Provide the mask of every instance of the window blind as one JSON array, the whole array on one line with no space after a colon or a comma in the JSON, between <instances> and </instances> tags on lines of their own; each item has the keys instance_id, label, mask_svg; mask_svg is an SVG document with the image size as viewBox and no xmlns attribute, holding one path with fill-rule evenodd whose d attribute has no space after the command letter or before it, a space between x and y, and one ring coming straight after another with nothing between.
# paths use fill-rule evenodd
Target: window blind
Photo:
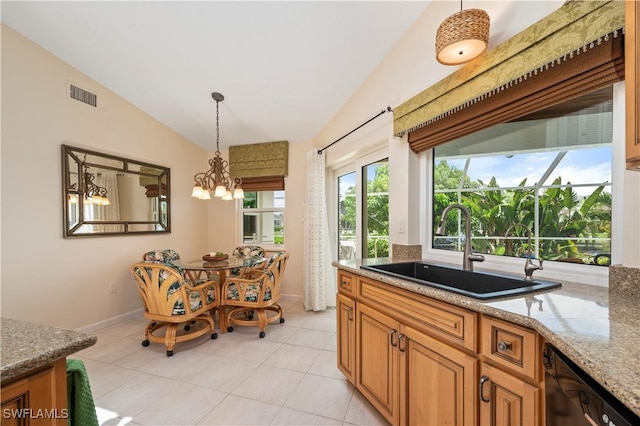
<instances>
[{"instance_id":1,"label":"window blind","mask_svg":"<svg viewBox=\"0 0 640 426\"><path fill-rule=\"evenodd\" d=\"M277 176L283 177L288 175L288 160L289 146L288 141L276 141L263 143L233 146L229 147L229 171L231 176L242 178L244 182L246 178L257 178Z\"/></svg>"},{"instance_id":2,"label":"window blind","mask_svg":"<svg viewBox=\"0 0 640 426\"><path fill-rule=\"evenodd\" d=\"M566 99L559 98L557 92L571 88L575 92L570 96L580 96L574 87L597 81L589 90L595 90L605 84L622 79L624 59L620 48L622 40L620 31L624 25L624 2L618 0L600 1L575 1L568 1L559 9L491 51L481 56L456 72L394 109L394 132L398 137L411 132L410 141L413 150L419 152L460 136L494 124L498 121L509 121L508 109L517 107L517 114L523 115L545 106L547 102L561 102ZM544 87L544 80L553 80L545 94L539 93ZM511 103L500 111L495 111L507 98ZM574 75L582 79L570 81ZM492 113L491 120L483 116ZM529 98L536 93L538 98Z\"/></svg>"}]
</instances>

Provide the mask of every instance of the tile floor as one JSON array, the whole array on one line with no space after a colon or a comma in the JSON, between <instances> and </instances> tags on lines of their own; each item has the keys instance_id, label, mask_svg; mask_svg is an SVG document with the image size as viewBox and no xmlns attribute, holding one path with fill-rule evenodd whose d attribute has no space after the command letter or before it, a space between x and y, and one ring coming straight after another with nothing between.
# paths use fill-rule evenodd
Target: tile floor
<instances>
[{"instance_id":1,"label":"tile floor","mask_svg":"<svg viewBox=\"0 0 640 426\"><path fill-rule=\"evenodd\" d=\"M145 318L128 321L97 331L98 341L95 345L71 356L84 362L88 372L99 419L101 425L386 425L388 424L336 368L336 326L335 309L322 312L306 312L299 300L282 300L286 323L269 325L264 339L258 338L258 328L236 326L233 333L220 334L217 340L211 340L207 334L193 341L177 344L173 357L166 357L164 345L152 343L149 347L141 347Z\"/></svg>"}]
</instances>

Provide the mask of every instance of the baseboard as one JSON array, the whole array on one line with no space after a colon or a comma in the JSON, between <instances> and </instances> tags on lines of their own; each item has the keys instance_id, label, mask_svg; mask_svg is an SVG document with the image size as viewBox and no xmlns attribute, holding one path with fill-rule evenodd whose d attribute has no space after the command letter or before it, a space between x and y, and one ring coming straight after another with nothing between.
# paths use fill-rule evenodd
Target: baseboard
<instances>
[{"instance_id":1,"label":"baseboard","mask_svg":"<svg viewBox=\"0 0 640 426\"><path fill-rule=\"evenodd\" d=\"M124 321L132 319L139 319L143 317L144 308L140 308L133 311L123 314L118 315L105 320L94 323L79 328L75 331L86 332L91 333L104 328L115 325Z\"/></svg>"},{"instance_id":2,"label":"baseboard","mask_svg":"<svg viewBox=\"0 0 640 426\"><path fill-rule=\"evenodd\" d=\"M303 300L303 296L302 295L292 294L286 294L282 293L281 296L281 298L285 298L288 300L296 300L296 299L301 301Z\"/></svg>"},{"instance_id":3,"label":"baseboard","mask_svg":"<svg viewBox=\"0 0 640 426\"><path fill-rule=\"evenodd\" d=\"M124 321L132 319L140 319L144 316L141 314L145 311L142 307L133 311L123 314L118 315L105 320L90 324L76 329L76 331L91 333L104 328L115 325ZM302 295L292 294L281 294L281 298L289 300L299 300L302 304L303 297Z\"/></svg>"}]
</instances>

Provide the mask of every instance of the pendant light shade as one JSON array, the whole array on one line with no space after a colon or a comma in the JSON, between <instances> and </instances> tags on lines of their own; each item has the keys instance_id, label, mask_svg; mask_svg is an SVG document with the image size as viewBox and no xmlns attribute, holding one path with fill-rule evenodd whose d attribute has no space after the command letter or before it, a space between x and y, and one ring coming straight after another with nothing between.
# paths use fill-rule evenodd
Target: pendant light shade
<instances>
[{"instance_id":1,"label":"pendant light shade","mask_svg":"<svg viewBox=\"0 0 640 426\"><path fill-rule=\"evenodd\" d=\"M440 25L436 33L436 53L438 62L445 65L457 65L467 62L481 54L487 48L489 37L490 18L486 11L479 9L467 9L456 13L445 19Z\"/></svg>"}]
</instances>

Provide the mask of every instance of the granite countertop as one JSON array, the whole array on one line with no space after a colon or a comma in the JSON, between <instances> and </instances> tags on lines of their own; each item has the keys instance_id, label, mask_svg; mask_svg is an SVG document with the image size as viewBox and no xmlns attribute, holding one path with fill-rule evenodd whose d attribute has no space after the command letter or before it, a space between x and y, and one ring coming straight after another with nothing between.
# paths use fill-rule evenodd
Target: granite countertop
<instances>
[{"instance_id":1,"label":"granite countertop","mask_svg":"<svg viewBox=\"0 0 640 426\"><path fill-rule=\"evenodd\" d=\"M0 326L1 340L1 360L0 381L4 383L46 365L56 360L96 344L97 337L80 332L48 326L34 324L2 317Z\"/></svg>"},{"instance_id":2,"label":"granite countertop","mask_svg":"<svg viewBox=\"0 0 640 426\"><path fill-rule=\"evenodd\" d=\"M376 263L389 263L393 260L366 259L332 262L336 267L426 296L531 328L537 331L549 342L566 355L636 414L640 416L640 334L638 330L640 323L640 295L611 292L605 287L564 282L560 289L497 300L483 301L362 269L361 265Z\"/></svg>"}]
</instances>

